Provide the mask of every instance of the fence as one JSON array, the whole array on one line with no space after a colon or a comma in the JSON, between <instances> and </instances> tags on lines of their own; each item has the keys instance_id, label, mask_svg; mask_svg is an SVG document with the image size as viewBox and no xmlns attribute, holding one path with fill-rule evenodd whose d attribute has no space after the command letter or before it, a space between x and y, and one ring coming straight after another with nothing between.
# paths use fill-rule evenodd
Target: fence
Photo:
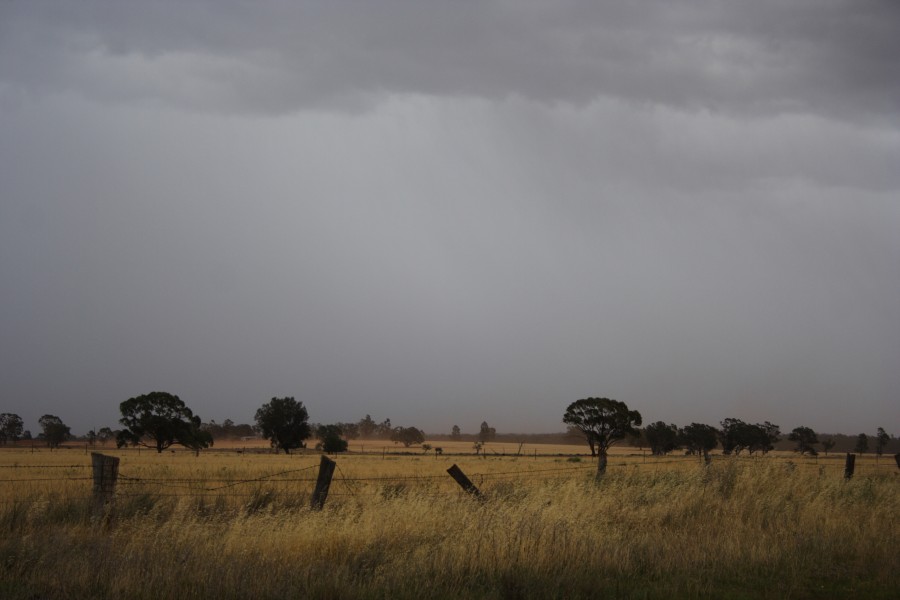
<instances>
[{"instance_id":1,"label":"fence","mask_svg":"<svg viewBox=\"0 0 900 600\"><path fill-rule=\"evenodd\" d=\"M307 505L314 510L322 509L329 496L347 496L388 495L414 488L420 493L443 495L454 492L484 499L482 486L499 482L518 482L535 479L550 480L592 474L596 468L592 461L586 464L568 462L547 468L520 468L515 470L474 472L467 476L455 463L442 474L347 476L342 473L340 464L322 455L318 463L261 474L253 478L213 477L141 476L129 473L127 466L120 473L119 458L93 453L89 464L31 465L0 465L0 485L6 492L0 499L0 504L25 504L47 500L51 498L89 502L94 516L107 515L116 499L143 498L192 498L203 501L250 503L282 495L295 497L294 506ZM745 458L717 457L719 463L731 460L765 460L785 465L789 469L816 468L821 476L837 476L842 469L844 478L872 472L873 464L861 465L852 453L844 457L837 455L824 458L774 457ZM610 456L609 472L621 469L664 471L677 466L699 463L698 457L678 457ZM874 463L874 472L883 472L894 467L888 456ZM28 477L36 470L59 474ZM900 469L900 454L893 459Z\"/></svg>"}]
</instances>

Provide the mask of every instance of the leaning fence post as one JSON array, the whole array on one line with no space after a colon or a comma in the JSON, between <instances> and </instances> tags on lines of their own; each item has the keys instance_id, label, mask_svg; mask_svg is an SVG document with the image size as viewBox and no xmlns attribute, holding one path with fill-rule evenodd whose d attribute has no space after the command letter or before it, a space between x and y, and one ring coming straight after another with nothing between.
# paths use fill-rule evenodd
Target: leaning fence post
<instances>
[{"instance_id":1,"label":"leaning fence post","mask_svg":"<svg viewBox=\"0 0 900 600\"><path fill-rule=\"evenodd\" d=\"M336 463L323 454L321 458L319 471L315 487L312 495L311 504L311 509L316 510L321 510L326 500L333 475L335 469Z\"/></svg>"},{"instance_id":2,"label":"leaning fence post","mask_svg":"<svg viewBox=\"0 0 900 600\"><path fill-rule=\"evenodd\" d=\"M447 471L456 482L468 493L475 497L481 497L481 493L478 489L469 479L455 463Z\"/></svg>"},{"instance_id":3,"label":"leaning fence post","mask_svg":"<svg viewBox=\"0 0 900 600\"><path fill-rule=\"evenodd\" d=\"M900 468L900 453L898 453L894 455L894 457L898 467L899 470Z\"/></svg>"},{"instance_id":4,"label":"leaning fence post","mask_svg":"<svg viewBox=\"0 0 900 600\"><path fill-rule=\"evenodd\" d=\"M113 503L120 459L98 453L91 453L93 481L93 516L103 516L107 509Z\"/></svg>"},{"instance_id":5,"label":"leaning fence post","mask_svg":"<svg viewBox=\"0 0 900 600\"><path fill-rule=\"evenodd\" d=\"M855 467L855 460L856 456L855 454L847 453L845 462L844 477L847 480L851 479L854 473Z\"/></svg>"}]
</instances>

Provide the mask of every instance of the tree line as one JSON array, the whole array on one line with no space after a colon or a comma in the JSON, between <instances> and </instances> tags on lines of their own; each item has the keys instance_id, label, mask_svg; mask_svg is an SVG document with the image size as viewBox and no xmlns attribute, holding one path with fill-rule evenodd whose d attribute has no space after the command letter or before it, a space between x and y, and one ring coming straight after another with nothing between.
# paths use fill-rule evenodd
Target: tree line
<instances>
[{"instance_id":1,"label":"tree line","mask_svg":"<svg viewBox=\"0 0 900 600\"><path fill-rule=\"evenodd\" d=\"M367 415L357 423L318 424L309 422L309 414L304 404L293 397L273 398L259 407L255 414L255 425L237 424L227 418L221 425L214 422L204 423L178 396L165 392L156 391L128 399L119 405L121 428L114 430L108 427L89 431L85 438L91 444L98 442L104 445L111 440L115 440L117 447L140 446L154 449L160 453L176 444L196 451L213 446L215 437L261 437L269 440L273 448L286 453L307 446L307 440L317 438L316 448L329 452L345 452L349 441L360 437L390 440L406 447L425 444L425 434L421 429L411 426L394 426L389 418L379 423ZM46 442L51 449L72 438L70 429L58 416L44 414L39 421L42 431L36 439ZM0 417L0 444L33 438L18 414L2 413Z\"/></svg>"},{"instance_id":2,"label":"tree line","mask_svg":"<svg viewBox=\"0 0 900 600\"><path fill-rule=\"evenodd\" d=\"M644 439L654 455L664 455L681 448L689 454L701 454L709 463L709 452L720 445L724 455L738 455L745 451L751 456L756 452L765 454L774 449L774 444L782 438L779 426L770 422L751 424L736 418L727 418L720 422L721 429L707 424L693 423L682 428L659 420L641 430L642 418L639 412L631 409L623 402L607 398L588 398L572 402L567 408L562 421L585 436L592 455L598 457L597 477L605 473L609 446L627 437ZM805 425L793 429L786 438L796 444L795 451L805 454L817 455L816 445L821 444L826 452L834 446L833 440L819 441L815 431ZM892 438L883 428L878 428L875 438L875 452L880 456ZM868 436L862 433L857 436L856 453L868 452Z\"/></svg>"},{"instance_id":3,"label":"tree line","mask_svg":"<svg viewBox=\"0 0 900 600\"><path fill-rule=\"evenodd\" d=\"M424 431L414 426L394 426L389 418L378 423L368 414L357 422L340 422L332 424L310 423L307 408L293 397L273 398L259 407L255 414L255 424L236 424L228 418L222 424L202 422L177 395L155 391L123 401L119 407L121 429L102 428L89 431L85 438L90 443L116 441L117 446L145 446L161 452L175 444L195 451L212 446L217 437L261 437L270 441L272 448L286 453L307 446L308 439L317 438L316 448L332 453L346 451L349 439L382 439L409 447L420 444L427 451ZM640 413L622 402L607 398L587 398L570 403L562 420L569 427L569 433L584 436L593 457L598 457L598 473L605 471L609 446L627 438L634 444L647 445L654 455L663 455L679 450L709 459L709 452L720 446L724 455L767 453L783 438L779 426L770 422L748 423L736 418L725 418L717 427L701 423L692 423L683 427L659 421L643 427ZM786 436L800 454L817 455L819 445L826 453L834 447L838 436L822 437L809 427L799 426ZM36 437L53 449L72 437L70 429L58 416L47 414L38 419L42 432ZM32 438L20 416L3 412L0 416L0 444ZM448 438L453 440L471 439L477 454L497 436L497 429L482 421L477 435L464 435L458 425L453 425ZM880 456L892 437L879 427L874 437L873 449ZM854 452L870 452L869 436L861 432L855 439Z\"/></svg>"}]
</instances>

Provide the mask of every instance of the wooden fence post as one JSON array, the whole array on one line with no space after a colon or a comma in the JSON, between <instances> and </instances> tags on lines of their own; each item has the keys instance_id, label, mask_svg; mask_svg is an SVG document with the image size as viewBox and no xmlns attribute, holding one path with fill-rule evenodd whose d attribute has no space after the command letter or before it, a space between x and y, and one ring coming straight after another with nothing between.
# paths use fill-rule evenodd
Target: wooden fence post
<instances>
[{"instance_id":1,"label":"wooden fence post","mask_svg":"<svg viewBox=\"0 0 900 600\"><path fill-rule=\"evenodd\" d=\"M328 494L336 463L323 454L321 457L320 466L315 488L312 495L311 506L311 510L321 510L323 507Z\"/></svg>"},{"instance_id":2,"label":"wooden fence post","mask_svg":"<svg viewBox=\"0 0 900 600\"><path fill-rule=\"evenodd\" d=\"M93 516L102 517L113 503L120 459L116 457L108 456L98 453L91 453L93 481Z\"/></svg>"},{"instance_id":3,"label":"wooden fence post","mask_svg":"<svg viewBox=\"0 0 900 600\"><path fill-rule=\"evenodd\" d=\"M447 471L456 482L468 493L475 497L481 497L481 493L478 489L468 478L456 464L453 464Z\"/></svg>"},{"instance_id":4,"label":"wooden fence post","mask_svg":"<svg viewBox=\"0 0 900 600\"><path fill-rule=\"evenodd\" d=\"M844 476L845 480L850 480L854 474L855 466L855 461L856 455L854 454L848 453L846 454Z\"/></svg>"},{"instance_id":5,"label":"wooden fence post","mask_svg":"<svg viewBox=\"0 0 900 600\"><path fill-rule=\"evenodd\" d=\"M900 453L898 453L894 455L894 457L898 467L899 470L900 468Z\"/></svg>"}]
</instances>

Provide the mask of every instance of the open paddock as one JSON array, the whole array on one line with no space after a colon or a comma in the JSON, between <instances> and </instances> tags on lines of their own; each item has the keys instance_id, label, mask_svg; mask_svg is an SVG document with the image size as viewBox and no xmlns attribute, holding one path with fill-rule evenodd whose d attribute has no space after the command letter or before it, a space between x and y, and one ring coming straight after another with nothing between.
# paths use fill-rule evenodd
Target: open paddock
<instances>
[{"instance_id":1,"label":"open paddock","mask_svg":"<svg viewBox=\"0 0 900 600\"><path fill-rule=\"evenodd\" d=\"M321 457L312 451L287 455L220 447L199 453L104 450L120 458L119 479L111 518L92 518L90 456L82 449L0 449L0 598L285 598L589 598L601 596L647 598L747 598L896 597L899 583L897 554L900 477L891 457L860 456L853 479L843 480L843 455L813 458L788 454L753 457L716 457L708 468L693 456L650 457L631 447L618 447L600 484L594 481L595 463L588 456L558 456L556 452L476 457L469 446L456 453L444 443L446 455L436 456L418 449L340 454L325 509L315 512L308 505ZM485 494L481 502L467 495L445 472L456 463Z\"/></svg>"}]
</instances>

